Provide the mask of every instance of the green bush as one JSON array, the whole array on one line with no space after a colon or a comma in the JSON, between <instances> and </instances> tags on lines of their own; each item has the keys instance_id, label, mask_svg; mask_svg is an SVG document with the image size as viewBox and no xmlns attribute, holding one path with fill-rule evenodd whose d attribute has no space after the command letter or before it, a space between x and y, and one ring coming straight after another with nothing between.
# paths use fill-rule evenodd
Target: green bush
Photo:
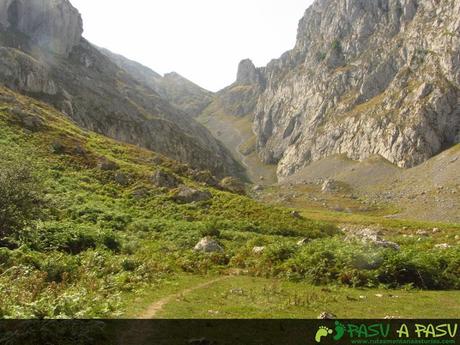
<instances>
[{"instance_id":1,"label":"green bush","mask_svg":"<svg viewBox=\"0 0 460 345\"><path fill-rule=\"evenodd\" d=\"M0 155L0 244L6 241L6 237L15 237L23 230L27 227L32 225L34 221L38 219L44 215L45 197L44 189L40 177L33 169L31 163L24 159L3 155Z\"/></svg>"},{"instance_id":2,"label":"green bush","mask_svg":"<svg viewBox=\"0 0 460 345\"><path fill-rule=\"evenodd\" d=\"M221 235L221 233L219 229L218 228L218 223L216 222L211 222L207 224L205 224L204 228L200 231L200 235L203 237L210 237L219 238Z\"/></svg>"},{"instance_id":3,"label":"green bush","mask_svg":"<svg viewBox=\"0 0 460 345\"><path fill-rule=\"evenodd\" d=\"M410 284L415 287L425 289L456 289L460 287L460 249L452 248L442 251L434 249L430 250L422 249L416 246L404 247L399 251L374 247L357 243L347 243L337 238L315 240L305 246L284 264L283 269L287 276L297 279L304 279L315 284L324 284L337 283L355 286L375 286L383 284L393 288L397 288Z\"/></svg>"},{"instance_id":4,"label":"green bush","mask_svg":"<svg viewBox=\"0 0 460 345\"><path fill-rule=\"evenodd\" d=\"M74 255L90 249L96 248L97 244L97 238L96 233L99 229L94 227L59 221L61 222L51 222L39 224L36 229L29 231L21 240L21 242L28 245L32 249L40 251L50 251L54 250L66 252Z\"/></svg>"}]
</instances>

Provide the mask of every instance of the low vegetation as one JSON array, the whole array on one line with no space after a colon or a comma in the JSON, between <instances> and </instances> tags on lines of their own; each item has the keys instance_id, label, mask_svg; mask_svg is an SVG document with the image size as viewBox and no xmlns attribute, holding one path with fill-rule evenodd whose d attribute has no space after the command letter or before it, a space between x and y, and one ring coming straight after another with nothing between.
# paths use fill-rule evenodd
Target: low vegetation
<instances>
[{"instance_id":1,"label":"low vegetation","mask_svg":"<svg viewBox=\"0 0 460 345\"><path fill-rule=\"evenodd\" d=\"M415 289L458 289L460 285L460 254L458 246L439 250L431 241L401 240L401 250L375 248L357 241L347 242L335 226L325 222L309 220L285 208L266 205L255 201L246 196L223 191L195 181L190 168L136 147L122 144L80 129L43 104L15 94L13 99L0 105L0 152L9 152L1 157L0 172L0 318L14 318L116 317L123 314L130 300L146 291L161 289L170 281L184 275L226 274L233 270L249 275L320 285ZM209 200L186 203L174 202L175 189L153 185L152 176L159 167L191 188L212 193ZM200 253L192 249L202 237L211 237L224 248L224 252ZM32 130L16 119L14 107L19 108L44 126ZM255 253L254 247L264 248Z\"/></svg>"}]
</instances>

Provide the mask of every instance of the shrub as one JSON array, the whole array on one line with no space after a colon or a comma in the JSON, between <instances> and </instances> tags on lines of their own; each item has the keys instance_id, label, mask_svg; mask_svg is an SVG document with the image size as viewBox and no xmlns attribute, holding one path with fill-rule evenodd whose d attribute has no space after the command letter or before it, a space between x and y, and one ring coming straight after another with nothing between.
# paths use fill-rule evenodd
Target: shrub
<instances>
[{"instance_id":1,"label":"shrub","mask_svg":"<svg viewBox=\"0 0 460 345\"><path fill-rule=\"evenodd\" d=\"M202 230L200 231L200 235L203 237L210 237L219 238L221 234L219 229L218 228L218 224L215 222L211 222L207 224L206 224Z\"/></svg>"},{"instance_id":2,"label":"shrub","mask_svg":"<svg viewBox=\"0 0 460 345\"><path fill-rule=\"evenodd\" d=\"M114 233L108 231L101 233L101 241L104 246L108 249L116 253L120 252L121 249L121 245L120 241Z\"/></svg>"},{"instance_id":3,"label":"shrub","mask_svg":"<svg viewBox=\"0 0 460 345\"><path fill-rule=\"evenodd\" d=\"M331 48L336 51L341 51L342 49L341 43L338 39L334 40L331 44Z\"/></svg>"},{"instance_id":4,"label":"shrub","mask_svg":"<svg viewBox=\"0 0 460 345\"><path fill-rule=\"evenodd\" d=\"M0 244L7 237L14 237L25 228L32 225L34 221L44 215L43 210L45 203L44 190L39 177L33 170L29 162L18 158L13 158L0 155Z\"/></svg>"},{"instance_id":5,"label":"shrub","mask_svg":"<svg viewBox=\"0 0 460 345\"><path fill-rule=\"evenodd\" d=\"M94 249L97 245L97 239L95 233L97 229L79 224L63 222L49 222L40 224L36 228L26 232L21 240L21 243L29 245L30 248L39 251L47 251L56 250L66 252L72 254L78 254L89 249Z\"/></svg>"}]
</instances>

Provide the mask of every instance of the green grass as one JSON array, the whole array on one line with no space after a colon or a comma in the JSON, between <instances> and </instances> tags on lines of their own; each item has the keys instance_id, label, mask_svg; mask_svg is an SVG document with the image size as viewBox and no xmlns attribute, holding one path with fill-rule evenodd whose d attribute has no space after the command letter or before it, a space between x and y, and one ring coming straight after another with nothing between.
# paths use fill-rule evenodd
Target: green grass
<instances>
[{"instance_id":1,"label":"green grass","mask_svg":"<svg viewBox=\"0 0 460 345\"><path fill-rule=\"evenodd\" d=\"M460 291L415 291L376 289L357 289L331 286L327 288L314 286L303 283L295 283L278 280L239 276L218 282L205 289L198 289L168 303L157 316L161 318L177 318L178 316L188 318L316 318L322 312L326 311L331 312L341 318L383 318L388 315L403 318L415 318L421 315L427 318L456 318L460 313L460 306L458 302L460 295Z\"/></svg>"}]
</instances>

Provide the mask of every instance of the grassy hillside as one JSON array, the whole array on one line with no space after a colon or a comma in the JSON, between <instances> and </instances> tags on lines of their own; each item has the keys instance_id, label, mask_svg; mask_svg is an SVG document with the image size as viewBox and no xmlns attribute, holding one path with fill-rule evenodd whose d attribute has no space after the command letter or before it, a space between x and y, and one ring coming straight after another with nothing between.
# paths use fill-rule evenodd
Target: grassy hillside
<instances>
[{"instance_id":1,"label":"grassy hillside","mask_svg":"<svg viewBox=\"0 0 460 345\"><path fill-rule=\"evenodd\" d=\"M2 168L8 166L10 161L17 161L23 165L31 166L45 188L47 204L46 216L32 226L10 236L5 247L0 248L0 317L88 317L114 315L122 308L120 295L154 284L177 272L203 273L226 266L248 241L259 239L275 242L280 238L321 237L334 232L333 226L292 217L289 210L265 206L246 197L225 192L197 183L190 178L190 168L140 148L116 142L94 133L83 131L51 108L35 100L0 89L0 152L4 153L1 163ZM173 174L187 185L212 192L212 200L186 204L176 203L172 197L176 191L154 187L150 177L159 168ZM191 250L197 242L215 228L220 231L220 241L225 250L224 254L202 255Z\"/></svg>"},{"instance_id":2,"label":"grassy hillside","mask_svg":"<svg viewBox=\"0 0 460 345\"><path fill-rule=\"evenodd\" d=\"M0 88L0 174L17 165L29 168L34 175L37 193L41 193L40 217L18 229L6 229L5 224L0 224L0 230L8 235L0 239L0 317L42 318L91 317L112 317L128 315L144 301L151 301L171 292L170 285L189 277L186 281L207 281L206 276L212 277L238 274L305 284L376 288L435 289L460 289L460 251L457 244L444 249L437 248L438 241L428 237L419 242L416 238L398 238L401 251L378 247L358 241L344 241L345 236L331 223L310 220L286 208L264 204L242 195L233 194L198 182L205 173L198 174L189 167L143 149L120 143L94 133L81 130L61 114L44 104ZM178 188L156 187L151 176L159 169L187 186L211 194L209 200L185 203L177 201ZM193 250L196 243L205 236L213 237L225 250L221 253L203 254ZM243 317L250 315L273 317L273 315L260 311L246 314L244 307L227 315ZM255 252L253 247L264 247L263 251ZM294 294L299 285L290 285ZM257 300L253 308L259 308ZM456 298L451 294L445 298ZM296 244L303 239L303 245Z\"/></svg>"}]
</instances>

